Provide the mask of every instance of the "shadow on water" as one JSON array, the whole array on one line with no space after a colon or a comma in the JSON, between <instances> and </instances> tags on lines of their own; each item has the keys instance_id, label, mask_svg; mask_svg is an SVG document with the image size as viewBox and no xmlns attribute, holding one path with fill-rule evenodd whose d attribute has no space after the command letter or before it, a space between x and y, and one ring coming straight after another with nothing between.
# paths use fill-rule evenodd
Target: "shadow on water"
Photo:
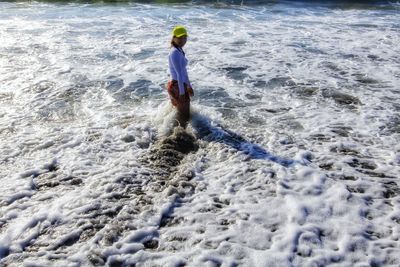
<instances>
[{"instance_id":1,"label":"shadow on water","mask_svg":"<svg viewBox=\"0 0 400 267\"><path fill-rule=\"evenodd\" d=\"M193 113L192 116L192 120L191 124L196 133L197 138L203 140L210 142L218 142L229 146L247 155L252 159L262 159L271 161L279 164L285 167L289 167L295 164L300 164L304 165L304 163L296 160L283 158L273 154L269 152L260 146L251 142L247 140L243 137L227 129L222 126L217 124L213 125L213 122L208 118L199 114Z\"/></svg>"},{"instance_id":2,"label":"shadow on water","mask_svg":"<svg viewBox=\"0 0 400 267\"><path fill-rule=\"evenodd\" d=\"M191 124L194 131L194 135L185 129L172 122L172 126L171 131L157 141L151 148L148 154L142 160L155 170L157 170L160 177L169 177L175 173L179 165L186 155L197 151L199 147L198 140L203 140L207 142L218 142L231 147L253 159L258 159L271 161L279 164L285 167L290 167L296 164L306 165L301 161L290 159L280 157L269 152L262 147L247 140L243 137L229 130L218 124L216 124L210 119L193 111L192 116Z\"/></svg>"}]
</instances>

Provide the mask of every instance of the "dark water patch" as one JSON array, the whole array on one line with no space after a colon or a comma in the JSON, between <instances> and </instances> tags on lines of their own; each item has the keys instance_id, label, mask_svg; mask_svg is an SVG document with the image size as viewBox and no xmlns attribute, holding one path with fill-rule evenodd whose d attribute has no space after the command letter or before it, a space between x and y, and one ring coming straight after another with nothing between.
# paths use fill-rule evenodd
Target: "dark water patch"
<instances>
[{"instance_id":1,"label":"dark water patch","mask_svg":"<svg viewBox=\"0 0 400 267\"><path fill-rule=\"evenodd\" d=\"M241 50L242 49L231 46L226 46L228 47L224 47L221 52L221 53L232 54L240 52Z\"/></svg>"},{"instance_id":2,"label":"dark water patch","mask_svg":"<svg viewBox=\"0 0 400 267\"><path fill-rule=\"evenodd\" d=\"M392 198L396 197L400 195L400 189L398 185L395 181L385 181L387 182L383 182L384 191L383 192L383 197L386 198Z\"/></svg>"},{"instance_id":3,"label":"dark water patch","mask_svg":"<svg viewBox=\"0 0 400 267\"><path fill-rule=\"evenodd\" d=\"M379 82L379 81L370 77L367 76L369 75L363 74L355 74L351 75L355 78L355 81L359 82L359 83L368 85L369 84L378 84Z\"/></svg>"},{"instance_id":4,"label":"dark water patch","mask_svg":"<svg viewBox=\"0 0 400 267\"><path fill-rule=\"evenodd\" d=\"M93 219L86 220L82 221L80 219L75 227L79 227L82 231L81 235L80 236L80 241L83 242L87 241L91 238L98 232L105 227L105 220L100 218L97 218Z\"/></svg>"},{"instance_id":5,"label":"dark water patch","mask_svg":"<svg viewBox=\"0 0 400 267\"><path fill-rule=\"evenodd\" d=\"M400 112L400 103L392 103L392 106L395 111ZM1 129L0 131L1 133Z\"/></svg>"},{"instance_id":6,"label":"dark water patch","mask_svg":"<svg viewBox=\"0 0 400 267\"><path fill-rule=\"evenodd\" d=\"M320 49L313 47L306 46L306 48L304 50L312 54L321 55L326 55L328 54L324 51Z\"/></svg>"},{"instance_id":7,"label":"dark water patch","mask_svg":"<svg viewBox=\"0 0 400 267\"><path fill-rule=\"evenodd\" d=\"M322 90L322 97L332 99L336 102L335 103L346 107L350 109L353 109L362 104L360 100L357 97L341 92L331 89L326 89Z\"/></svg>"},{"instance_id":8,"label":"dark water patch","mask_svg":"<svg viewBox=\"0 0 400 267\"><path fill-rule=\"evenodd\" d=\"M221 113L224 119L236 119L238 117L238 113L235 109L229 108L218 108L217 111Z\"/></svg>"},{"instance_id":9,"label":"dark water patch","mask_svg":"<svg viewBox=\"0 0 400 267\"><path fill-rule=\"evenodd\" d=\"M352 128L347 126L341 125L331 125L333 126L329 126L331 132L339 136L344 137L349 137L351 133L353 130Z\"/></svg>"},{"instance_id":10,"label":"dark water patch","mask_svg":"<svg viewBox=\"0 0 400 267\"><path fill-rule=\"evenodd\" d=\"M202 90L199 90L198 95L200 99L222 99L229 98L229 94L226 92L224 88L218 87L204 87L206 88L202 88Z\"/></svg>"},{"instance_id":11,"label":"dark water patch","mask_svg":"<svg viewBox=\"0 0 400 267\"><path fill-rule=\"evenodd\" d=\"M44 164L43 167L43 169L49 171L47 172L52 172L57 170L59 169L59 165L56 160L53 160L52 162Z\"/></svg>"},{"instance_id":12,"label":"dark water patch","mask_svg":"<svg viewBox=\"0 0 400 267\"><path fill-rule=\"evenodd\" d=\"M306 98L315 96L319 92L319 88L311 85L302 84L298 84L292 89L295 94L301 97L305 97Z\"/></svg>"},{"instance_id":13,"label":"dark water patch","mask_svg":"<svg viewBox=\"0 0 400 267\"><path fill-rule=\"evenodd\" d=\"M104 52L100 54L98 54L95 56L101 60L105 60L112 61L117 59L118 57L118 55L111 52Z\"/></svg>"},{"instance_id":14,"label":"dark water patch","mask_svg":"<svg viewBox=\"0 0 400 267\"><path fill-rule=\"evenodd\" d=\"M256 80L250 80L248 81L251 85L252 86L256 88L263 88L267 87L268 83L266 81L262 80L254 79Z\"/></svg>"},{"instance_id":15,"label":"dark water patch","mask_svg":"<svg viewBox=\"0 0 400 267\"><path fill-rule=\"evenodd\" d=\"M88 253L87 257L90 262L93 266L106 266L106 262L107 258L103 256L98 253L92 251ZM109 266L116 267L122 267L123 265L123 261L114 260L109 262ZM113 264L116 262L117 262L117 264Z\"/></svg>"},{"instance_id":16,"label":"dark water patch","mask_svg":"<svg viewBox=\"0 0 400 267\"><path fill-rule=\"evenodd\" d=\"M388 135L396 134L400 133L400 114L396 114L388 118L386 124L379 127L381 134Z\"/></svg>"},{"instance_id":17,"label":"dark water patch","mask_svg":"<svg viewBox=\"0 0 400 267\"><path fill-rule=\"evenodd\" d=\"M349 130L345 128L335 128L337 129L333 129L330 131L342 137L348 137L349 135ZM350 129L351 131L351 128Z\"/></svg>"},{"instance_id":18,"label":"dark water patch","mask_svg":"<svg viewBox=\"0 0 400 267\"><path fill-rule=\"evenodd\" d=\"M333 62L329 61L324 61L320 63L319 66L321 69L325 69L327 74L330 75L336 79L344 80L347 81L348 71L343 70L340 66ZM348 55L344 56L347 57Z\"/></svg>"},{"instance_id":19,"label":"dark water patch","mask_svg":"<svg viewBox=\"0 0 400 267\"><path fill-rule=\"evenodd\" d=\"M245 97L250 100L261 100L262 98L262 96L258 94L254 93L250 94L246 94Z\"/></svg>"},{"instance_id":20,"label":"dark water patch","mask_svg":"<svg viewBox=\"0 0 400 267\"><path fill-rule=\"evenodd\" d=\"M82 232L78 230L76 230L69 233L54 242L48 249L51 250L56 250L59 248L63 247L67 247L71 246L80 240L80 236Z\"/></svg>"},{"instance_id":21,"label":"dark water patch","mask_svg":"<svg viewBox=\"0 0 400 267\"><path fill-rule=\"evenodd\" d=\"M319 166L319 168L326 170L332 170L334 163L330 162L325 162L327 163L321 163Z\"/></svg>"},{"instance_id":22,"label":"dark water patch","mask_svg":"<svg viewBox=\"0 0 400 267\"><path fill-rule=\"evenodd\" d=\"M342 144L338 144L340 145L335 145L330 148L330 151L333 152L346 155L356 156L360 158L362 156L358 149L357 149L353 147Z\"/></svg>"},{"instance_id":23,"label":"dark water patch","mask_svg":"<svg viewBox=\"0 0 400 267\"><path fill-rule=\"evenodd\" d=\"M395 178L395 177L387 175L387 174L380 172L358 168L355 170L357 171L364 174L372 177L383 178Z\"/></svg>"},{"instance_id":24,"label":"dark water patch","mask_svg":"<svg viewBox=\"0 0 400 267\"><path fill-rule=\"evenodd\" d=\"M132 58L135 60L143 60L148 58L154 55L155 51L154 49L146 48L148 49L143 49L139 52L136 53L132 55Z\"/></svg>"},{"instance_id":25,"label":"dark water patch","mask_svg":"<svg viewBox=\"0 0 400 267\"><path fill-rule=\"evenodd\" d=\"M114 77L108 77L108 79L105 83L105 87L108 91L113 92L115 92L119 90L124 86L124 82L123 79Z\"/></svg>"},{"instance_id":26,"label":"dark water patch","mask_svg":"<svg viewBox=\"0 0 400 267\"><path fill-rule=\"evenodd\" d=\"M229 44L232 46L245 46L248 42L245 40L236 40L232 42Z\"/></svg>"},{"instance_id":27,"label":"dark water patch","mask_svg":"<svg viewBox=\"0 0 400 267\"><path fill-rule=\"evenodd\" d=\"M370 54L366 57L369 59L373 61L382 61L382 60L379 56L372 54Z\"/></svg>"},{"instance_id":28,"label":"dark water patch","mask_svg":"<svg viewBox=\"0 0 400 267\"><path fill-rule=\"evenodd\" d=\"M269 108L259 108L258 111L261 112L265 112L275 114L284 113L292 109L290 107L284 108L275 108L277 109Z\"/></svg>"},{"instance_id":29,"label":"dark water patch","mask_svg":"<svg viewBox=\"0 0 400 267\"><path fill-rule=\"evenodd\" d=\"M224 70L228 78L232 79L241 81L249 77L249 75L243 72L249 68L246 66L241 66L239 67L226 67L221 69Z\"/></svg>"},{"instance_id":30,"label":"dark water patch","mask_svg":"<svg viewBox=\"0 0 400 267\"><path fill-rule=\"evenodd\" d=\"M76 113L75 112L75 104L77 103L70 102L63 100L57 100L55 101L50 103L46 105L43 105L36 107L35 111L37 120L49 122L56 121L60 121L67 122L74 121L77 117Z\"/></svg>"},{"instance_id":31,"label":"dark water patch","mask_svg":"<svg viewBox=\"0 0 400 267\"><path fill-rule=\"evenodd\" d=\"M57 172L46 172L34 178L34 182L37 190L48 190L61 185L64 186L77 186L82 184L83 183L82 179L74 176L70 176L68 175L66 176Z\"/></svg>"},{"instance_id":32,"label":"dark water patch","mask_svg":"<svg viewBox=\"0 0 400 267\"><path fill-rule=\"evenodd\" d=\"M303 49L307 47L307 44L303 42L299 41L294 41L296 42L291 42L291 43L287 45L287 47L291 47ZM304 23L303 21L302 23Z\"/></svg>"},{"instance_id":33,"label":"dark water patch","mask_svg":"<svg viewBox=\"0 0 400 267\"><path fill-rule=\"evenodd\" d=\"M151 89L150 87L154 84L151 81L143 79L141 79L139 80L131 83L123 90L133 93L135 96L140 97L147 97L150 95Z\"/></svg>"},{"instance_id":34,"label":"dark water patch","mask_svg":"<svg viewBox=\"0 0 400 267\"><path fill-rule=\"evenodd\" d=\"M257 116L248 116L246 122L247 125L252 125L252 126L256 125L257 126L264 125L265 123L265 119L263 117Z\"/></svg>"},{"instance_id":35,"label":"dark water patch","mask_svg":"<svg viewBox=\"0 0 400 267\"><path fill-rule=\"evenodd\" d=\"M349 24L350 27L368 28L370 28L374 29L379 28L379 26L374 24L360 23L352 23L354 24Z\"/></svg>"},{"instance_id":36,"label":"dark water patch","mask_svg":"<svg viewBox=\"0 0 400 267\"><path fill-rule=\"evenodd\" d=\"M299 131L304 130L304 128L301 123L297 121L294 117L290 116L285 116L279 119L279 123L284 127L289 129Z\"/></svg>"},{"instance_id":37,"label":"dark water patch","mask_svg":"<svg viewBox=\"0 0 400 267\"><path fill-rule=\"evenodd\" d=\"M38 94L46 92L50 92L54 90L57 86L57 84L53 82L47 81L41 81L25 89L27 91L32 93L36 93ZM70 92L68 93L74 93L72 90L72 88L69 88ZM67 87L65 91L69 90L68 89Z\"/></svg>"},{"instance_id":38,"label":"dark water patch","mask_svg":"<svg viewBox=\"0 0 400 267\"><path fill-rule=\"evenodd\" d=\"M351 53L338 53L337 56L339 58L346 59L355 60L355 59L359 58L359 56Z\"/></svg>"},{"instance_id":39,"label":"dark water patch","mask_svg":"<svg viewBox=\"0 0 400 267\"><path fill-rule=\"evenodd\" d=\"M220 87L206 87L201 90L200 89L198 93L199 103L202 105L221 108L234 108L243 107L247 106L247 103L233 98L226 92L226 90Z\"/></svg>"},{"instance_id":40,"label":"dark water patch","mask_svg":"<svg viewBox=\"0 0 400 267\"><path fill-rule=\"evenodd\" d=\"M290 135L283 135L283 136L279 141L280 144L285 145L291 145L295 143L294 137Z\"/></svg>"},{"instance_id":41,"label":"dark water patch","mask_svg":"<svg viewBox=\"0 0 400 267\"><path fill-rule=\"evenodd\" d=\"M332 71L337 72L341 71L341 70L337 64L333 62L329 61L324 61L319 64L320 66L321 67L326 68Z\"/></svg>"},{"instance_id":42,"label":"dark water patch","mask_svg":"<svg viewBox=\"0 0 400 267\"><path fill-rule=\"evenodd\" d=\"M18 55L25 54L25 55L29 53L28 48L28 47L10 46L8 47L1 48L3 49L0 51L6 55ZM18 30L19 32L19 29Z\"/></svg>"},{"instance_id":43,"label":"dark water patch","mask_svg":"<svg viewBox=\"0 0 400 267\"><path fill-rule=\"evenodd\" d=\"M23 90L36 93L30 104L30 108L34 113L37 120L50 121L70 121L76 119L75 108L79 106L83 95L94 83L87 81L81 81L71 87L57 88L56 84L52 82L48 82L44 81L29 87Z\"/></svg>"},{"instance_id":44,"label":"dark water patch","mask_svg":"<svg viewBox=\"0 0 400 267\"><path fill-rule=\"evenodd\" d=\"M177 199L170 208L164 211L161 217L159 225L161 227L167 227L175 225L179 223L181 219L173 217L174 209L179 207L182 206L180 199Z\"/></svg>"},{"instance_id":45,"label":"dark water patch","mask_svg":"<svg viewBox=\"0 0 400 267\"><path fill-rule=\"evenodd\" d=\"M137 139L132 135L128 134L124 136L120 139L123 141L127 143L130 143L135 141Z\"/></svg>"},{"instance_id":46,"label":"dark water patch","mask_svg":"<svg viewBox=\"0 0 400 267\"><path fill-rule=\"evenodd\" d=\"M373 170L377 168L377 166L374 162L365 160L363 160L356 158L352 158L351 160L347 162L348 165L354 168L360 168L364 169Z\"/></svg>"},{"instance_id":47,"label":"dark water patch","mask_svg":"<svg viewBox=\"0 0 400 267\"><path fill-rule=\"evenodd\" d=\"M150 80L141 79L134 82L132 82L128 85L124 87L124 83L119 83L117 86L118 90L113 93L113 97L120 103L125 103L131 101L139 101L144 98L147 98L154 95L161 94L162 90L158 87L154 85Z\"/></svg>"},{"instance_id":48,"label":"dark water patch","mask_svg":"<svg viewBox=\"0 0 400 267\"><path fill-rule=\"evenodd\" d=\"M3 244L0 244L0 260L5 257L9 255L10 251L8 247Z\"/></svg>"},{"instance_id":49,"label":"dark water patch","mask_svg":"<svg viewBox=\"0 0 400 267\"><path fill-rule=\"evenodd\" d=\"M355 181L359 179L357 176L344 174L337 174L335 175L334 176L334 177L341 180L350 181Z\"/></svg>"},{"instance_id":50,"label":"dark water patch","mask_svg":"<svg viewBox=\"0 0 400 267\"><path fill-rule=\"evenodd\" d=\"M370 240L376 240L381 239L387 237L384 233L380 232L379 232L376 230L370 229L365 231L364 236L365 237ZM373 267L378 267L383 265L378 263L380 263L381 262L377 260L373 260L371 261L370 262L370 266Z\"/></svg>"},{"instance_id":51,"label":"dark water patch","mask_svg":"<svg viewBox=\"0 0 400 267\"><path fill-rule=\"evenodd\" d=\"M121 222L117 220L115 220L108 222L108 223L102 230L103 234L98 242L102 245L106 247L108 246L112 246L114 243L118 241L121 236L125 231L129 231L130 229L124 223L126 222ZM106 256L102 255L105 260Z\"/></svg>"},{"instance_id":52,"label":"dark water patch","mask_svg":"<svg viewBox=\"0 0 400 267\"><path fill-rule=\"evenodd\" d=\"M267 82L267 87L270 88L277 88L289 86L295 86L296 84L292 78L290 77L275 77L271 79Z\"/></svg>"},{"instance_id":53,"label":"dark water patch","mask_svg":"<svg viewBox=\"0 0 400 267\"><path fill-rule=\"evenodd\" d=\"M360 185L353 185L355 186L346 185L347 190L352 193L364 194L367 188L364 187L366 186Z\"/></svg>"},{"instance_id":54,"label":"dark water patch","mask_svg":"<svg viewBox=\"0 0 400 267\"><path fill-rule=\"evenodd\" d=\"M308 137L312 140L321 141L325 142L330 141L334 138L333 137L329 135L318 133L316 134L312 134Z\"/></svg>"},{"instance_id":55,"label":"dark water patch","mask_svg":"<svg viewBox=\"0 0 400 267\"><path fill-rule=\"evenodd\" d=\"M105 89L111 93L114 99L121 103L125 103L131 101L138 101L144 98L163 93L162 91L158 86L154 85L151 81L144 79L140 79L136 81L132 82L128 85L125 86L123 79L113 77L109 77L105 84Z\"/></svg>"},{"instance_id":56,"label":"dark water patch","mask_svg":"<svg viewBox=\"0 0 400 267\"><path fill-rule=\"evenodd\" d=\"M145 248L145 249L149 249L153 250L157 249L159 245L159 241L155 239L153 239L143 242L143 244Z\"/></svg>"}]
</instances>

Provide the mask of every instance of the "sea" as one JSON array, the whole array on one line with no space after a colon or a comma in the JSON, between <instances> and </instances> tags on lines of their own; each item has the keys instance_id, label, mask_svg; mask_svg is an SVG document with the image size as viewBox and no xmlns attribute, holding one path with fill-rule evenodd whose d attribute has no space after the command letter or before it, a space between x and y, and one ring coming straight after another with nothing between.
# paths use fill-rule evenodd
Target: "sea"
<instances>
[{"instance_id":1,"label":"sea","mask_svg":"<svg viewBox=\"0 0 400 267\"><path fill-rule=\"evenodd\" d=\"M0 266L66 266L213 266L231 267L308 266L400 266L400 3L396 1L162 1L0 1ZM186 130L176 124L176 109L171 105L166 89L170 77L168 63L172 30L177 24L186 27L189 39L183 49L188 60L188 74L195 94L191 100L191 120Z\"/></svg>"}]
</instances>

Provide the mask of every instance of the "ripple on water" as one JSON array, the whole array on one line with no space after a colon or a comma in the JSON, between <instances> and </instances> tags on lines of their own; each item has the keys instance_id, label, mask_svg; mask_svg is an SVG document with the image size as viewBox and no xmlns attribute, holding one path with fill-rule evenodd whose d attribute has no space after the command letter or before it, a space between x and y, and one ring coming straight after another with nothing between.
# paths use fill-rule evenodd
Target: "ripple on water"
<instances>
[{"instance_id":1,"label":"ripple on water","mask_svg":"<svg viewBox=\"0 0 400 267\"><path fill-rule=\"evenodd\" d=\"M252 86L256 88L263 88L267 87L268 83L266 81L258 79L254 80L250 80L248 81L251 85Z\"/></svg>"},{"instance_id":2,"label":"ripple on water","mask_svg":"<svg viewBox=\"0 0 400 267\"><path fill-rule=\"evenodd\" d=\"M110 91L111 92L115 92L122 88L124 86L124 82L123 79L114 77L115 76L109 76L107 80L105 86L106 90Z\"/></svg>"},{"instance_id":3,"label":"ripple on water","mask_svg":"<svg viewBox=\"0 0 400 267\"><path fill-rule=\"evenodd\" d=\"M139 52L136 53L132 55L132 58L135 60L143 60L148 58L154 55L155 51L154 49L146 48L148 49L143 49Z\"/></svg>"},{"instance_id":4,"label":"ripple on water","mask_svg":"<svg viewBox=\"0 0 400 267\"><path fill-rule=\"evenodd\" d=\"M226 73L227 77L228 77L231 79L239 81L241 81L250 76L247 74L243 72L249 68L246 66L239 66L237 67L228 67L222 68Z\"/></svg>"},{"instance_id":5,"label":"ripple on water","mask_svg":"<svg viewBox=\"0 0 400 267\"><path fill-rule=\"evenodd\" d=\"M203 87L198 92L199 103L203 105L208 106L221 108L234 108L247 106L247 104L243 101L241 101L231 97L230 96L226 91L224 88L218 87Z\"/></svg>"},{"instance_id":6,"label":"ripple on water","mask_svg":"<svg viewBox=\"0 0 400 267\"><path fill-rule=\"evenodd\" d=\"M104 52L99 54L98 54L95 56L101 59L101 60L105 60L112 61L117 59L118 58L118 54L111 52Z\"/></svg>"},{"instance_id":7,"label":"ripple on water","mask_svg":"<svg viewBox=\"0 0 400 267\"><path fill-rule=\"evenodd\" d=\"M319 90L319 87L314 86L311 84L298 84L292 88L293 91L297 96L307 98L312 97L318 94Z\"/></svg>"},{"instance_id":8,"label":"ripple on water","mask_svg":"<svg viewBox=\"0 0 400 267\"><path fill-rule=\"evenodd\" d=\"M386 135L399 134L400 132L400 114L396 114L394 115L393 115L388 118L386 123L380 127L380 130L382 134Z\"/></svg>"},{"instance_id":9,"label":"ripple on water","mask_svg":"<svg viewBox=\"0 0 400 267\"><path fill-rule=\"evenodd\" d=\"M37 119L47 121L71 121L76 119L76 113L79 108L82 98L82 97L93 84L94 83L87 83L76 84L74 87L64 87L60 88L54 83L48 83L45 87L42 83L41 85L36 85L29 89L30 92L36 92L35 97L29 102L30 110L34 111Z\"/></svg>"},{"instance_id":10,"label":"ripple on water","mask_svg":"<svg viewBox=\"0 0 400 267\"><path fill-rule=\"evenodd\" d=\"M368 85L371 84L378 84L379 82L379 81L370 77L366 74L352 74L352 75L355 79L355 81L359 82L359 83Z\"/></svg>"},{"instance_id":11,"label":"ripple on water","mask_svg":"<svg viewBox=\"0 0 400 267\"><path fill-rule=\"evenodd\" d=\"M133 101L140 101L141 99L150 97L156 95L161 95L162 91L159 86L154 85L150 80L142 79L129 83L126 87L123 79L116 79L107 81L106 89L111 92L114 99L119 103L125 103Z\"/></svg>"},{"instance_id":12,"label":"ripple on water","mask_svg":"<svg viewBox=\"0 0 400 267\"><path fill-rule=\"evenodd\" d=\"M217 111L221 113L224 119L233 119L237 118L238 114L238 113L235 109L229 108L218 108Z\"/></svg>"},{"instance_id":13,"label":"ripple on water","mask_svg":"<svg viewBox=\"0 0 400 267\"><path fill-rule=\"evenodd\" d=\"M357 106L361 105L361 101L355 96L349 95L349 94L334 90L335 89L326 89L322 90L322 96L325 98L329 98L334 100L336 104L346 107L350 109L355 109Z\"/></svg>"},{"instance_id":14,"label":"ripple on water","mask_svg":"<svg viewBox=\"0 0 400 267\"><path fill-rule=\"evenodd\" d=\"M132 96L138 98L144 97L148 97L151 93L151 86L154 84L150 81L145 79L140 79L134 82L131 82L128 86L124 87L121 93L128 94L128 93Z\"/></svg>"},{"instance_id":15,"label":"ripple on water","mask_svg":"<svg viewBox=\"0 0 400 267\"><path fill-rule=\"evenodd\" d=\"M297 131L305 130L304 129L303 125L292 116L284 116L280 118L278 120L281 125L286 128L289 129Z\"/></svg>"},{"instance_id":16,"label":"ripple on water","mask_svg":"<svg viewBox=\"0 0 400 267\"><path fill-rule=\"evenodd\" d=\"M271 79L267 82L267 87L272 88L278 88L286 86L295 86L296 84L292 78L290 77L275 77Z\"/></svg>"},{"instance_id":17,"label":"ripple on water","mask_svg":"<svg viewBox=\"0 0 400 267\"><path fill-rule=\"evenodd\" d=\"M348 137L353 130L351 127L346 126L338 124L336 125L334 125L330 126L331 130L330 130L331 132L336 134L342 137Z\"/></svg>"}]
</instances>

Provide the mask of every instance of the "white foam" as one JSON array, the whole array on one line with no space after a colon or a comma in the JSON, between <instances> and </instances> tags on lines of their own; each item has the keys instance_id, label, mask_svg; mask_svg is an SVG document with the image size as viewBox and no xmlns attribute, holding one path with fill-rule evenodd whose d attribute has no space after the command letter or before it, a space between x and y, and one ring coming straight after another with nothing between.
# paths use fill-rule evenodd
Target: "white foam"
<instances>
[{"instance_id":1,"label":"white foam","mask_svg":"<svg viewBox=\"0 0 400 267\"><path fill-rule=\"evenodd\" d=\"M0 264L10 264L17 259L30 266L58 264L62 266L121 263L169 266L290 266L332 266L398 265L400 226L399 186L396 178L400 172L399 129L399 17L397 9L333 9L309 6L278 4L260 7L227 7L191 5L69 5L0 3L0 125L0 179L2 190L0 201ZM185 49L189 62L189 74L196 94L192 102L192 121L188 131L198 136L199 150L185 156L176 171L161 179L159 170L144 162L155 142L169 135L176 113L169 102L165 86L168 80L167 60L171 29L176 23L187 26L190 36Z\"/></svg>"}]
</instances>

